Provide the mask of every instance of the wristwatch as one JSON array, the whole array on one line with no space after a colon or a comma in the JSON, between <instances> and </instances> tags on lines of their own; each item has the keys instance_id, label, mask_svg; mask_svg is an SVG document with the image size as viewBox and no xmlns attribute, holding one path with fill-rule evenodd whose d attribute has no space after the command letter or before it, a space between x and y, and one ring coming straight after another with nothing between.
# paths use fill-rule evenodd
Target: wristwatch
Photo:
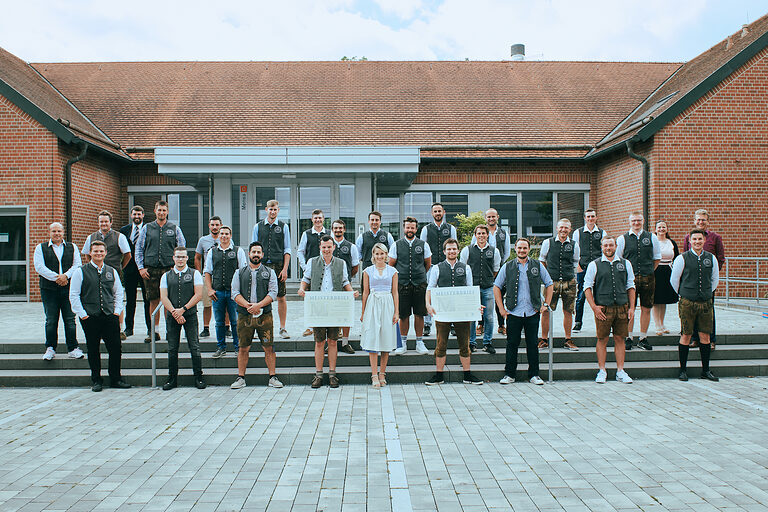
<instances>
[{"instance_id":1,"label":"wristwatch","mask_svg":"<svg viewBox=\"0 0 768 512\"><path fill-rule=\"evenodd\" d=\"M183 307L182 305L182 309L186 312L188 311L188 309L185 304Z\"/></svg>"},{"instance_id":2,"label":"wristwatch","mask_svg":"<svg viewBox=\"0 0 768 512\"><path fill-rule=\"evenodd\" d=\"M549 308L549 304L545 302L541 304L546 308Z\"/></svg>"}]
</instances>

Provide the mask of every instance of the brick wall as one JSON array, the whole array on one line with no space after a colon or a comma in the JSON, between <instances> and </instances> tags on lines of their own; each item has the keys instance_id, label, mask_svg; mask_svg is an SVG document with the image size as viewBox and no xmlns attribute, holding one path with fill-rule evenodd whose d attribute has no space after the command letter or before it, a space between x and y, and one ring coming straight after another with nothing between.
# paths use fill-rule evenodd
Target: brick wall
<instances>
[{"instance_id":1,"label":"brick wall","mask_svg":"<svg viewBox=\"0 0 768 512\"><path fill-rule=\"evenodd\" d=\"M547 184L570 183L590 183L594 191L595 185L595 175L589 166L581 162L551 161L538 162L528 161L519 162L511 161L488 162L474 161L427 161L420 165L419 172L414 180L413 184L492 183L538 183Z\"/></svg>"}]
</instances>

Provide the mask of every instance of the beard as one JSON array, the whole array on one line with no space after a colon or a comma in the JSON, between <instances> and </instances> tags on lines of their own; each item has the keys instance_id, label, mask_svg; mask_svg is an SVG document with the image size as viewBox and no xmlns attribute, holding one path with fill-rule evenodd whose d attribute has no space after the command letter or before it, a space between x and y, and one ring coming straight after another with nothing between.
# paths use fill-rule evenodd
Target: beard
<instances>
[{"instance_id":1,"label":"beard","mask_svg":"<svg viewBox=\"0 0 768 512\"><path fill-rule=\"evenodd\" d=\"M405 236L407 239L411 239L415 237L415 232L405 232Z\"/></svg>"},{"instance_id":2,"label":"beard","mask_svg":"<svg viewBox=\"0 0 768 512\"><path fill-rule=\"evenodd\" d=\"M255 265L259 265L261 263L262 259L262 257L256 256L251 256L250 259L251 263Z\"/></svg>"}]
</instances>

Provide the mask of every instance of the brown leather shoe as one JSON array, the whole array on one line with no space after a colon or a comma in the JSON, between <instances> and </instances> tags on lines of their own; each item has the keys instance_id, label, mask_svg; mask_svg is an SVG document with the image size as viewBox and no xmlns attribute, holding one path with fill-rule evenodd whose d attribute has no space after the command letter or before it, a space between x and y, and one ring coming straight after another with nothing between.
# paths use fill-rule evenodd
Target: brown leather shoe
<instances>
[{"instance_id":1,"label":"brown leather shoe","mask_svg":"<svg viewBox=\"0 0 768 512\"><path fill-rule=\"evenodd\" d=\"M318 375L315 375L310 386L314 389L320 388L322 386L323 382L323 377Z\"/></svg>"},{"instance_id":2,"label":"brown leather shoe","mask_svg":"<svg viewBox=\"0 0 768 512\"><path fill-rule=\"evenodd\" d=\"M303 332L302 336L309 336L313 334L313 330L308 328Z\"/></svg>"},{"instance_id":3,"label":"brown leather shoe","mask_svg":"<svg viewBox=\"0 0 768 512\"><path fill-rule=\"evenodd\" d=\"M355 351L349 342L348 344L344 345L341 346L340 351L349 354L355 354Z\"/></svg>"},{"instance_id":4,"label":"brown leather shoe","mask_svg":"<svg viewBox=\"0 0 768 512\"><path fill-rule=\"evenodd\" d=\"M563 348L564 348L571 351L578 351L579 349L573 342L571 339L566 339L564 343Z\"/></svg>"},{"instance_id":5,"label":"brown leather shoe","mask_svg":"<svg viewBox=\"0 0 768 512\"><path fill-rule=\"evenodd\" d=\"M716 349L716 344L714 342L710 342L710 350L713 351Z\"/></svg>"},{"instance_id":6,"label":"brown leather shoe","mask_svg":"<svg viewBox=\"0 0 768 512\"><path fill-rule=\"evenodd\" d=\"M329 386L332 388L338 388L339 386L339 381L337 376L335 375L329 375Z\"/></svg>"},{"instance_id":7,"label":"brown leather shoe","mask_svg":"<svg viewBox=\"0 0 768 512\"><path fill-rule=\"evenodd\" d=\"M499 326L498 331L499 334L506 335L506 328L503 326Z\"/></svg>"},{"instance_id":8,"label":"brown leather shoe","mask_svg":"<svg viewBox=\"0 0 768 512\"><path fill-rule=\"evenodd\" d=\"M121 341L125 341L127 338L127 336L125 332L120 332L120 339Z\"/></svg>"},{"instance_id":9,"label":"brown leather shoe","mask_svg":"<svg viewBox=\"0 0 768 512\"><path fill-rule=\"evenodd\" d=\"M541 338L539 339L538 348L540 349L544 349L549 347L548 342L547 340Z\"/></svg>"}]
</instances>

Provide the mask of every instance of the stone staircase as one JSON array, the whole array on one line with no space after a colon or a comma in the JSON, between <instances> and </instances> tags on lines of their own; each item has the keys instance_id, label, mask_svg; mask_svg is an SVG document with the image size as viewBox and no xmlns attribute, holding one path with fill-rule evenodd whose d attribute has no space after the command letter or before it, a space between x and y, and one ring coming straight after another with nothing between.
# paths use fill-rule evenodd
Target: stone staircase
<instances>
[{"instance_id":1,"label":"stone staircase","mask_svg":"<svg viewBox=\"0 0 768 512\"><path fill-rule=\"evenodd\" d=\"M66 352L59 353L53 361L42 361L43 345L39 342L15 340L11 334L10 339L0 341L0 386L46 387L51 386L87 386L90 382L87 359L74 360L67 357ZM727 334L718 336L717 350L712 353L712 370L720 377L768 376L768 336L754 334ZM655 348L650 352L636 348L627 354L626 368L632 379L676 378L678 370L677 336L649 337ZM276 341L278 374L283 383L290 385L308 385L314 372L313 343L310 337ZM595 337L573 338L582 350L575 353L562 348L562 340L555 339L553 380L593 380L596 372ZM403 355L390 357L387 374L389 383L422 383L434 373L434 357L410 351ZM134 336L123 342L123 374L132 385L151 386L151 346L143 342L143 336ZM236 376L236 358L231 345L231 339L227 340L229 352L222 359L211 359L216 343L208 338L201 342L205 378L209 385L229 386ZM495 383L502 377L505 359L505 341L497 334L493 341L498 352L493 356L480 350L472 355L472 371L480 378ZM339 354L338 373L342 384L370 384L370 371L367 352L358 351L355 355ZM268 377L260 347L256 342L251 350L247 379L248 385L265 385ZM455 340L450 340L445 378L449 382L460 381L462 376ZM179 357L180 385L192 385L191 362L183 338ZM157 384L162 386L167 375L166 341L156 343ZM695 379L699 373L699 350L690 350L689 375ZM517 379L525 380L527 366L524 347L520 347ZM548 379L548 351L540 351L541 378ZM613 349L609 346L609 380L614 376ZM434 349L435 340L433 336L424 339L429 350ZM103 372L106 377L106 355L102 345ZM359 347L359 339L352 339L353 347Z\"/></svg>"}]
</instances>

